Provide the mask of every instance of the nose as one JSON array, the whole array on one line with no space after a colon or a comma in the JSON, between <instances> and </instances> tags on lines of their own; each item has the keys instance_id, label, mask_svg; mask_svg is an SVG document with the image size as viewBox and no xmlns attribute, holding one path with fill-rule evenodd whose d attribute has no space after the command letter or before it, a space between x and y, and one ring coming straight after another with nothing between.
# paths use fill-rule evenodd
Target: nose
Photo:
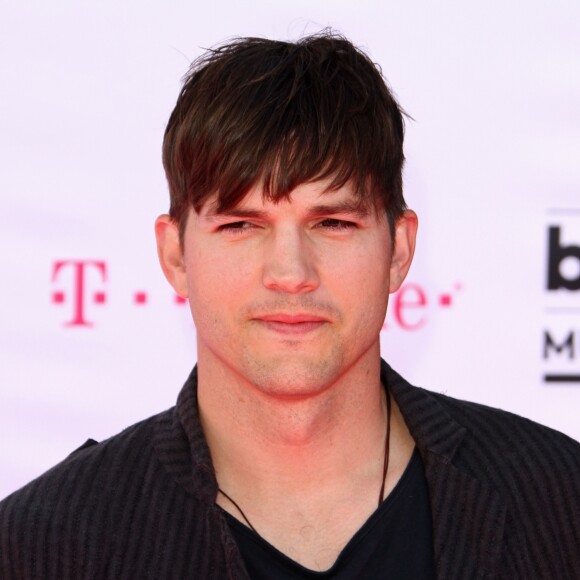
<instances>
[{"instance_id":1,"label":"nose","mask_svg":"<svg viewBox=\"0 0 580 580\"><path fill-rule=\"evenodd\" d=\"M263 275L264 286L269 289L294 294L309 292L319 287L319 280L316 265L316 259L314 249L301 231L293 228L287 228L286 230L273 233L267 245Z\"/></svg>"}]
</instances>

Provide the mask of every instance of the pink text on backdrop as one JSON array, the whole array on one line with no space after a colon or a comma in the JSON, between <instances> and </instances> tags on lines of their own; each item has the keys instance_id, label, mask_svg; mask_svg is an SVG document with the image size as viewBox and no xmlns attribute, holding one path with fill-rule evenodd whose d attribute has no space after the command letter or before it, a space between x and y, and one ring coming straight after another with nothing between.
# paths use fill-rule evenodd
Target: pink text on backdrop
<instances>
[{"instance_id":1,"label":"pink text on backdrop","mask_svg":"<svg viewBox=\"0 0 580 580\"><path fill-rule=\"evenodd\" d=\"M59 306L68 306L70 315L62 325L66 327L94 327L96 322L88 317L87 306L90 302L102 306L106 305L109 289L108 266L106 260L88 259L55 260L52 265L51 281L53 285L52 303ZM457 293L461 288L461 283L454 284L451 291L436 292L417 282L408 282L402 286L400 290L391 296L387 318L383 326L383 331L394 327L407 331L418 331L428 323L430 310L434 307L448 309L453 306ZM133 292L130 303L141 307L150 303L147 291L140 289ZM173 294L172 302L176 305L183 305L188 301Z\"/></svg>"}]
</instances>

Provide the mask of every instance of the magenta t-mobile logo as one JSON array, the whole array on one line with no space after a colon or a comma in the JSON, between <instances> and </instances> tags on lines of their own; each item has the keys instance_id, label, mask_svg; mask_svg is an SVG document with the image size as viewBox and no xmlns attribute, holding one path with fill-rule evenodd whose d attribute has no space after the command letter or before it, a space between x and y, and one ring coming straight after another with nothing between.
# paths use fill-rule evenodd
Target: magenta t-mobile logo
<instances>
[{"instance_id":1,"label":"magenta t-mobile logo","mask_svg":"<svg viewBox=\"0 0 580 580\"><path fill-rule=\"evenodd\" d=\"M90 326L94 324L86 318L86 308L88 299L97 304L103 304L106 300L106 294L104 290L104 285L107 280L107 267L105 261L93 260L62 260L54 262L52 270L52 282L57 283L63 272L68 270L71 282L68 291L60 290L53 291L52 297L53 303L69 303L72 308L72 318L64 324L67 326ZM88 272L91 271L91 282L96 274L97 280L101 283L100 288L89 288L88 279Z\"/></svg>"}]
</instances>

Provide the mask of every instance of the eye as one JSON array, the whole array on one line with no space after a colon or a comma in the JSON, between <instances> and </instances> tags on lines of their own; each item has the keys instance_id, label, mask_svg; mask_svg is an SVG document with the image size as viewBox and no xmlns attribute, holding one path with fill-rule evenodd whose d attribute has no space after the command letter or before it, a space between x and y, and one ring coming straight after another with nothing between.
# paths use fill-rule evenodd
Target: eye
<instances>
[{"instance_id":1,"label":"eye","mask_svg":"<svg viewBox=\"0 0 580 580\"><path fill-rule=\"evenodd\" d=\"M354 229L358 226L353 222L346 221L332 218L327 218L320 222L319 222L318 226L329 230L340 231L344 231L350 229Z\"/></svg>"},{"instance_id":2,"label":"eye","mask_svg":"<svg viewBox=\"0 0 580 580\"><path fill-rule=\"evenodd\" d=\"M255 224L245 221L238 221L234 222L223 224L218 227L218 231L222 231L236 235L236 234L240 234L245 233L255 228Z\"/></svg>"}]
</instances>

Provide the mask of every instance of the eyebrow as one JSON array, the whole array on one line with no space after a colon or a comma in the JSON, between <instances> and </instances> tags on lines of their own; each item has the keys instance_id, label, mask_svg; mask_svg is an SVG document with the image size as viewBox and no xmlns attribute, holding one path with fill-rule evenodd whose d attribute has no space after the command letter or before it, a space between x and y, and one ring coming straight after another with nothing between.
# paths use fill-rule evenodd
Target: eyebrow
<instances>
[{"instance_id":1,"label":"eyebrow","mask_svg":"<svg viewBox=\"0 0 580 580\"><path fill-rule=\"evenodd\" d=\"M307 218L318 217L325 215L346 214L361 218L367 217L370 213L369 209L363 205L353 200L346 200L327 204L318 204L309 208L307 212ZM231 217L257 219L267 219L270 215L268 211L239 207L235 207L221 211L210 211L203 217L210 220Z\"/></svg>"}]
</instances>

